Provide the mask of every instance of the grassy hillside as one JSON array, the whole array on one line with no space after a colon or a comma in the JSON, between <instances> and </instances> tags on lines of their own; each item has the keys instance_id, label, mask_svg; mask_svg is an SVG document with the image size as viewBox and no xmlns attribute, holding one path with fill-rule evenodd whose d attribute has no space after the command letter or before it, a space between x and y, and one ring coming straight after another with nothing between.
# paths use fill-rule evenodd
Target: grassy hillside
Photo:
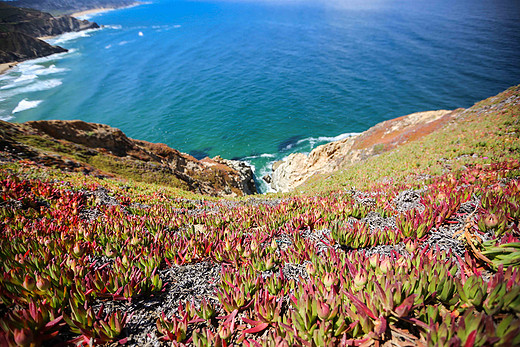
<instances>
[{"instance_id":1,"label":"grassy hillside","mask_svg":"<svg viewBox=\"0 0 520 347\"><path fill-rule=\"evenodd\" d=\"M459 113L452 123L431 135L325 177L316 177L292 194L230 199L208 198L165 186L64 172L2 153L0 209L0 345L100 344L225 346L229 345L276 346L392 345L397 346L511 346L520 344L520 200L519 125L520 87L515 87Z\"/></svg>"}]
</instances>

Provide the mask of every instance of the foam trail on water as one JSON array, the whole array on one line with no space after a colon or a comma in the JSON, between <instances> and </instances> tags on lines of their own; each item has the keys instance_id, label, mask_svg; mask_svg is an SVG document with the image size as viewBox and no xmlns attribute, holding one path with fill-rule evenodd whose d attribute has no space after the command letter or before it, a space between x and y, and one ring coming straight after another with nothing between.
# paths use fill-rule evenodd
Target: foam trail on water
<instances>
[{"instance_id":1,"label":"foam trail on water","mask_svg":"<svg viewBox=\"0 0 520 347\"><path fill-rule=\"evenodd\" d=\"M16 113L24 111L30 109L38 107L38 105L42 103L44 101L42 100L38 100L30 101L26 99L22 99L17 106L12 112L13 114Z\"/></svg>"},{"instance_id":2,"label":"foam trail on water","mask_svg":"<svg viewBox=\"0 0 520 347\"><path fill-rule=\"evenodd\" d=\"M38 78L38 76L45 76L59 73L63 72L68 71L68 69L62 68L57 68L54 64L47 67L36 64L32 65L27 65L26 67L22 67L18 70L23 74L14 80L12 85L5 86L0 89L8 89L17 85L26 84Z\"/></svg>"},{"instance_id":3,"label":"foam trail on water","mask_svg":"<svg viewBox=\"0 0 520 347\"><path fill-rule=\"evenodd\" d=\"M39 76L44 76L69 71L69 69L65 68L57 68L54 64L47 67L48 68L43 67L35 71L34 73Z\"/></svg>"},{"instance_id":4,"label":"foam trail on water","mask_svg":"<svg viewBox=\"0 0 520 347\"><path fill-rule=\"evenodd\" d=\"M276 156L273 154L267 153L263 153L265 154L255 155L248 156L240 160L248 160L260 158L273 158Z\"/></svg>"},{"instance_id":5,"label":"foam trail on water","mask_svg":"<svg viewBox=\"0 0 520 347\"><path fill-rule=\"evenodd\" d=\"M258 176L256 176L263 194L269 193L272 192L276 192L271 186L271 184L270 184L265 181L264 181L263 177L269 174L272 174L272 165L277 161L275 160L266 163L259 171L259 172Z\"/></svg>"},{"instance_id":6,"label":"foam trail on water","mask_svg":"<svg viewBox=\"0 0 520 347\"><path fill-rule=\"evenodd\" d=\"M23 82L29 82L37 78L37 75L35 74L22 74L20 77L16 78L13 82L16 84L20 84ZM0 88L3 89L4 89L4 87Z\"/></svg>"},{"instance_id":7,"label":"foam trail on water","mask_svg":"<svg viewBox=\"0 0 520 347\"><path fill-rule=\"evenodd\" d=\"M46 40L49 43L53 45L62 45L71 41L81 38L90 37L90 34L96 31L101 30L99 29L89 29L83 31L66 33L58 36L57 37Z\"/></svg>"},{"instance_id":8,"label":"foam trail on water","mask_svg":"<svg viewBox=\"0 0 520 347\"><path fill-rule=\"evenodd\" d=\"M340 141L353 136L359 135L359 133L345 133L337 136L331 137L327 137L323 136L319 137L311 137L299 140L296 144L301 144L308 141L312 149L317 143L326 142L331 142Z\"/></svg>"},{"instance_id":9,"label":"foam trail on water","mask_svg":"<svg viewBox=\"0 0 520 347\"><path fill-rule=\"evenodd\" d=\"M122 29L122 25L103 25L102 28L112 29L114 30L118 30Z\"/></svg>"},{"instance_id":10,"label":"foam trail on water","mask_svg":"<svg viewBox=\"0 0 520 347\"><path fill-rule=\"evenodd\" d=\"M58 79L50 79L48 80L40 81L24 86L18 86L15 88L11 87L9 90L0 93L0 96L4 98L9 98L19 94L26 93L36 92L41 91L52 89L62 84L62 81Z\"/></svg>"}]
</instances>

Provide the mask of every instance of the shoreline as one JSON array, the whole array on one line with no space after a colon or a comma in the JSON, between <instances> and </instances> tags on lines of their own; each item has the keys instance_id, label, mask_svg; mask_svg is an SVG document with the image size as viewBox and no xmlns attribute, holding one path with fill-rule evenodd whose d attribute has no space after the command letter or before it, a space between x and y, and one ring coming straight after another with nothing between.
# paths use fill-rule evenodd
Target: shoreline
<instances>
[{"instance_id":1,"label":"shoreline","mask_svg":"<svg viewBox=\"0 0 520 347\"><path fill-rule=\"evenodd\" d=\"M111 11L135 7L141 5L148 3L146 2L142 2L136 1L130 5L122 7L105 7L87 10L72 13L70 16L79 19L81 19L77 17L93 15L107 12ZM3 75L21 62L17 61L16 62L2 63L0 65L0 76ZM59 36L60 35L54 35L56 36L51 36L37 37L37 39L45 41Z\"/></svg>"},{"instance_id":2,"label":"shoreline","mask_svg":"<svg viewBox=\"0 0 520 347\"><path fill-rule=\"evenodd\" d=\"M0 64L0 75L2 75L8 71L12 68L19 64L21 62L10 62L8 63L4 63Z\"/></svg>"},{"instance_id":3,"label":"shoreline","mask_svg":"<svg viewBox=\"0 0 520 347\"><path fill-rule=\"evenodd\" d=\"M81 11L70 14L71 17L75 17L76 18L89 15L98 14L108 12L116 9L117 8L109 7L101 7L103 8L99 8Z\"/></svg>"},{"instance_id":4,"label":"shoreline","mask_svg":"<svg viewBox=\"0 0 520 347\"><path fill-rule=\"evenodd\" d=\"M146 3L144 2L137 2L137 1L127 6L119 7L103 7L87 10L72 13L72 14L69 15L78 19L82 19L78 17L80 17L92 15L99 14L115 10L125 9L135 7Z\"/></svg>"}]
</instances>

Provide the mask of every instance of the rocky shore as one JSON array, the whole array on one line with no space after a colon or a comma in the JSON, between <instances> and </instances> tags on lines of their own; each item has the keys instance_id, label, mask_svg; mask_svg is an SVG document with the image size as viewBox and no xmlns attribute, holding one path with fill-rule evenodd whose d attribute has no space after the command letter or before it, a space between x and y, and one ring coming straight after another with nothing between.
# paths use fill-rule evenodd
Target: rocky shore
<instances>
[{"instance_id":1,"label":"rocky shore","mask_svg":"<svg viewBox=\"0 0 520 347\"><path fill-rule=\"evenodd\" d=\"M274 163L270 184L273 189L279 192L287 192L292 190L303 183L312 176L320 174L329 174L356 162L358 162L392 149L402 144L419 139L428 134L438 129L463 110L459 109L454 111L440 110L415 113L380 123L358 135L319 146L313 150L308 155L301 153L294 153L288 156L285 160Z\"/></svg>"}]
</instances>

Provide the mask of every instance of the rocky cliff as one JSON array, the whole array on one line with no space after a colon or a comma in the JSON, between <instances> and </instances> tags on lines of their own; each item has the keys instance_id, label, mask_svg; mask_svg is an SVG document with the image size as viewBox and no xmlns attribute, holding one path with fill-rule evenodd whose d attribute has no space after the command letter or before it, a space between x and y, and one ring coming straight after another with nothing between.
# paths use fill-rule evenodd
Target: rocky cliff
<instances>
[{"instance_id":1,"label":"rocky cliff","mask_svg":"<svg viewBox=\"0 0 520 347\"><path fill-rule=\"evenodd\" d=\"M291 154L286 160L275 163L273 169L271 185L276 191L287 192L302 184L310 177L317 174L326 174L331 173L351 164L392 149L407 142L416 140L436 130L455 116L460 110L452 111L440 110L436 111L421 112L386 121L378 124L359 135L342 140L319 146L308 155L297 153Z\"/></svg>"},{"instance_id":2,"label":"rocky cliff","mask_svg":"<svg viewBox=\"0 0 520 347\"><path fill-rule=\"evenodd\" d=\"M68 16L53 17L52 15L35 10L14 7L0 1L0 63L7 63L15 61L21 61L49 55L66 51L64 48L51 46L38 38L39 37L59 35L68 32L78 31L100 27L96 24L85 20L84 21Z\"/></svg>"},{"instance_id":3,"label":"rocky cliff","mask_svg":"<svg viewBox=\"0 0 520 347\"><path fill-rule=\"evenodd\" d=\"M11 5L19 7L36 9L41 11L50 12L54 14L70 14L81 11L99 8L117 8L130 6L139 2L132 0L17 0L10 2Z\"/></svg>"},{"instance_id":4,"label":"rocky cliff","mask_svg":"<svg viewBox=\"0 0 520 347\"><path fill-rule=\"evenodd\" d=\"M32 59L57 53L66 52L67 50L58 46L52 46L45 42L22 33L14 32L0 32L0 63L7 63L17 61L22 61Z\"/></svg>"},{"instance_id":5,"label":"rocky cliff","mask_svg":"<svg viewBox=\"0 0 520 347\"><path fill-rule=\"evenodd\" d=\"M66 16L53 17L51 14L32 9L20 8L14 7L0 2L0 27L3 31L14 32L19 32L34 37L54 36L69 32L78 31L100 27L95 23L85 20L79 20L73 17L65 15Z\"/></svg>"},{"instance_id":6,"label":"rocky cliff","mask_svg":"<svg viewBox=\"0 0 520 347\"><path fill-rule=\"evenodd\" d=\"M55 121L32 121L20 124L16 124L0 121L0 149L9 155L3 160L28 160L38 165L57 167L67 171L77 171L100 176L118 176L145 182L166 184L202 194L217 196L237 196L256 193L251 167L239 162L225 160L219 157L200 160L171 148L164 144L135 140L128 137L119 129L105 125L80 121Z\"/></svg>"}]
</instances>

